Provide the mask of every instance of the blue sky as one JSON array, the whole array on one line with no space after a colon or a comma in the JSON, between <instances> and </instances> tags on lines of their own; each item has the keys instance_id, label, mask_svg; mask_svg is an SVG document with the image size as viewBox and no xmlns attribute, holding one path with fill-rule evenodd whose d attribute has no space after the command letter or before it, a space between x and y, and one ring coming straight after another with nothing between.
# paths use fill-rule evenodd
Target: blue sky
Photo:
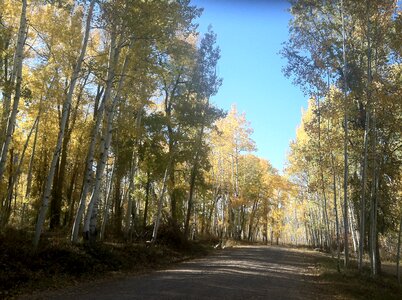
<instances>
[{"instance_id":1,"label":"blue sky","mask_svg":"<svg viewBox=\"0 0 402 300\"><path fill-rule=\"evenodd\" d=\"M287 10L289 6L288 1L226 0L192 0L193 4L204 8L203 16L198 20L200 32L205 32L210 23L218 36L218 44L221 49L221 58L218 69L219 74L224 80L218 94L211 99L217 106L228 110L233 102L237 105L239 112L244 112L254 131L252 138L255 140L258 149L256 155L269 160L277 170L282 170L285 162L289 143L295 136L296 128L300 121L301 115L301 108L306 106L307 99L297 86L293 86L291 80L282 75L281 68L287 63L278 53L282 47L281 44L287 40L288 36L287 26L291 17Z\"/></svg>"}]
</instances>

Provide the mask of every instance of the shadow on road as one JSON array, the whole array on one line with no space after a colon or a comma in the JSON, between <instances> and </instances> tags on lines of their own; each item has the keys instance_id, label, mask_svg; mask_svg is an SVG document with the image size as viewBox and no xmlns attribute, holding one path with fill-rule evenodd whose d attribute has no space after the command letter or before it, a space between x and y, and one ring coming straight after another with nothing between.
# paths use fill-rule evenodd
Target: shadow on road
<instances>
[{"instance_id":1,"label":"shadow on road","mask_svg":"<svg viewBox=\"0 0 402 300\"><path fill-rule=\"evenodd\" d=\"M208 257L182 263L171 269L159 271L139 276L134 276L93 285L76 287L46 295L46 299L183 299L316 299L323 296L316 283L316 276L314 270L314 258L313 254L286 248L259 246L246 246L222 250Z\"/></svg>"}]
</instances>

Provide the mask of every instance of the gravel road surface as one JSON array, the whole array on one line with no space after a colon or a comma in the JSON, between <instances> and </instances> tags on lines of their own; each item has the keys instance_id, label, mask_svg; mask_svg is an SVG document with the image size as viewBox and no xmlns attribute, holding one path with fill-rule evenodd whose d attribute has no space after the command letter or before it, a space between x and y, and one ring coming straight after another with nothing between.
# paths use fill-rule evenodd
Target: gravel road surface
<instances>
[{"instance_id":1,"label":"gravel road surface","mask_svg":"<svg viewBox=\"0 0 402 300\"><path fill-rule=\"evenodd\" d=\"M36 296L36 299L69 299L73 300L84 299L218 299L317 299L323 297L317 284L314 265L314 253L300 251L295 249L264 246L245 246L221 250L207 257L177 264L170 269L157 271L143 275L132 276L106 281L80 285L48 293L46 295Z\"/></svg>"}]
</instances>

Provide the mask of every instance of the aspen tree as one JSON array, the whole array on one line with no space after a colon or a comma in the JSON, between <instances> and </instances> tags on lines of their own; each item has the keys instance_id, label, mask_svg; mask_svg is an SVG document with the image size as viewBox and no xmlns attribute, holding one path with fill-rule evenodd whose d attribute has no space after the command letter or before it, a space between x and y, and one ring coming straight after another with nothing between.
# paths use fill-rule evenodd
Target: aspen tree
<instances>
[{"instance_id":1,"label":"aspen tree","mask_svg":"<svg viewBox=\"0 0 402 300\"><path fill-rule=\"evenodd\" d=\"M111 64L109 64L107 85L106 85L104 98L105 104L105 113L104 117L105 121L105 127L103 131L101 142L100 159L97 165L94 187L87 210L84 224L83 233L85 238L91 240L96 237L96 226L98 205L101 183L111 144L112 134L113 119L117 103L120 99L120 95L124 80L129 58L129 52L124 61L118 85L112 102L109 101L112 92L115 75L116 70L115 70L119 55L120 55L122 45L121 41L116 41L115 47L113 51L113 56ZM133 42L131 39L129 49L132 47ZM116 34L113 31L112 34Z\"/></svg>"},{"instance_id":2,"label":"aspen tree","mask_svg":"<svg viewBox=\"0 0 402 300\"><path fill-rule=\"evenodd\" d=\"M14 130L17 115L18 111L18 107L21 95L22 75L22 70L24 55L24 48L27 32L27 0L22 0L20 20L19 28L18 32L17 43L15 52L10 84L14 93L13 103L10 114L8 118L7 125L5 132L5 139L3 143L1 150L0 157L0 184L3 179L4 172L6 167L7 159L9 148ZM10 102L12 94L9 91L9 94L5 95L5 102Z\"/></svg>"},{"instance_id":3,"label":"aspen tree","mask_svg":"<svg viewBox=\"0 0 402 300\"><path fill-rule=\"evenodd\" d=\"M346 74L347 70L346 51L346 38L343 0L340 1L341 9L342 35L342 59L343 84L342 91L343 89L344 123L344 167L343 190L343 202L344 206L343 210L344 216L344 232L345 256L344 265L347 269L349 262L349 237L348 233L349 229L348 218L348 177L349 173L348 158L348 142L349 137L348 128L348 120L347 97L347 81Z\"/></svg>"},{"instance_id":4,"label":"aspen tree","mask_svg":"<svg viewBox=\"0 0 402 300\"><path fill-rule=\"evenodd\" d=\"M196 99L206 103L201 103L201 123L195 142L195 152L190 175L190 184L187 208L187 212L184 225L184 235L188 238L189 230L189 224L191 213L193 206L193 197L198 170L199 166L198 166L201 153L202 142L204 138L204 132L207 125L206 123L213 124L215 120L220 116L209 116L206 114L212 114L209 102L210 97L217 93L218 89L221 84L221 80L216 75L216 68L220 55L220 50L215 46L216 40L216 36L210 29L201 41L201 44L198 53L196 68L195 72L198 72L194 75L197 94Z\"/></svg>"},{"instance_id":5,"label":"aspen tree","mask_svg":"<svg viewBox=\"0 0 402 300\"><path fill-rule=\"evenodd\" d=\"M55 149L53 155L43 194L42 201L35 230L35 235L33 243L35 248L37 248L48 208L49 201L51 194L51 189L57 162L59 158L65 131L66 124L75 88L76 83L78 79L81 68L85 55L88 43L90 32L90 28L95 1L96 0L91 0L87 13L86 24L79 56L77 59L71 79L67 95L63 105L62 115L60 124L60 128Z\"/></svg>"}]
</instances>

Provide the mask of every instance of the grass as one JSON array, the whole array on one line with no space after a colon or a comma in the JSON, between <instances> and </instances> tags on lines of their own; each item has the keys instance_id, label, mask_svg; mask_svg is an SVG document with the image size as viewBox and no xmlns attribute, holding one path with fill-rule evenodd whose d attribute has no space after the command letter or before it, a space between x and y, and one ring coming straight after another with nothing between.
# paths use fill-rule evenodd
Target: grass
<instances>
[{"instance_id":1,"label":"grass","mask_svg":"<svg viewBox=\"0 0 402 300\"><path fill-rule=\"evenodd\" d=\"M30 293L49 289L60 288L82 282L105 278L122 274L142 273L162 268L186 259L206 255L211 247L204 243L188 242L174 245L167 243L159 244L152 247L144 243L129 244L117 243L98 243L90 246L83 244L72 245L67 240L53 237L43 241L35 253L32 249L32 238L29 233L9 228L0 233L0 298L12 298L22 294Z\"/></svg>"},{"instance_id":2,"label":"grass","mask_svg":"<svg viewBox=\"0 0 402 300\"><path fill-rule=\"evenodd\" d=\"M402 286L398 284L396 277L392 275L383 273L375 278L370 277L369 269L364 269L361 274L357 269L357 265L355 261L351 261L350 267L347 270L343 269L338 273L336 261L337 260L325 255L319 255L317 259L317 266L319 274L318 281L322 289L324 289L328 295L333 295L337 299L376 299L381 300L390 299L402 299Z\"/></svg>"}]
</instances>

